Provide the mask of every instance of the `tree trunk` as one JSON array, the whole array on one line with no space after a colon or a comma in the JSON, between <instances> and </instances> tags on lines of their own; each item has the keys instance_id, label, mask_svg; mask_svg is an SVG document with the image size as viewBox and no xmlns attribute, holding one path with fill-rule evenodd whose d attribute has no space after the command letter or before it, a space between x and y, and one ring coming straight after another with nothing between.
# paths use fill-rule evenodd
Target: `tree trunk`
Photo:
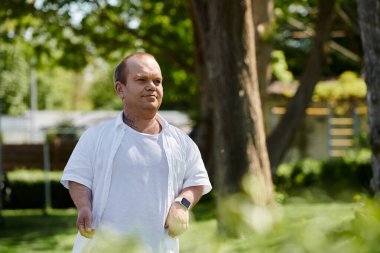
<instances>
[{"instance_id":1,"label":"tree trunk","mask_svg":"<svg viewBox=\"0 0 380 253\"><path fill-rule=\"evenodd\" d=\"M319 80L321 75L323 61L324 63L326 42L327 42L332 24L335 0L319 0L319 12L316 23L315 35L313 39L313 44L307 64L303 73L299 81L300 85L295 95L288 103L286 108L286 112L280 120L275 129L271 133L267 141L269 155L271 164L272 172L274 174L277 167L281 162L293 139L298 126L304 118L306 109L310 102L315 86Z\"/></svg>"},{"instance_id":2,"label":"tree trunk","mask_svg":"<svg viewBox=\"0 0 380 253\"><path fill-rule=\"evenodd\" d=\"M195 140L200 150L210 177L213 182L214 176L214 166L212 161L213 139L213 120L212 99L209 84L205 63L204 54L204 38L202 38L201 23L207 22L207 20L197 20L194 8L192 8L192 15L194 31L195 51L195 63L196 73L199 79L200 95L200 117L196 129ZM266 91L271 75L271 61L272 43L271 38L273 19L273 0L252 0L252 9L255 28L256 61L261 63L257 65L257 73L261 100L264 113L264 117L269 114L270 106L266 101L268 96ZM203 7L199 9L203 12L207 12L207 7L203 3ZM264 119L264 124L266 130L266 123L270 121ZM208 13L204 13L199 17L204 17Z\"/></svg>"},{"instance_id":3,"label":"tree trunk","mask_svg":"<svg viewBox=\"0 0 380 253\"><path fill-rule=\"evenodd\" d=\"M223 227L223 207L219 205L222 199L231 194L242 192L241 182L244 176L248 173L253 176L256 186L261 185L252 197L257 205L266 205L272 202L272 186L269 162L266 146L259 90L256 69L254 38L254 28L251 4L251 0L238 1L218 0L192 0L197 20L201 27L202 41L204 47L205 59L214 112L215 139L214 148L216 175L216 184L218 207L218 224Z\"/></svg>"},{"instance_id":4,"label":"tree trunk","mask_svg":"<svg viewBox=\"0 0 380 253\"><path fill-rule=\"evenodd\" d=\"M361 33L361 37L363 46L365 67L365 79L367 86L367 92L368 116L370 131L370 141L372 153L372 164L373 176L371 180L371 186L375 193L380 193L380 43L379 45L380 37L380 0L360 0L358 3L359 22Z\"/></svg>"},{"instance_id":5,"label":"tree trunk","mask_svg":"<svg viewBox=\"0 0 380 253\"><path fill-rule=\"evenodd\" d=\"M252 0L253 17L254 21L255 29L255 41L256 55L257 69L257 73L263 112L265 129L268 130L269 126L270 109L271 105L267 102L269 101L267 92L267 88L272 75L271 62L271 54L273 46L272 40L273 36L273 24L274 20L273 9L273 0Z\"/></svg>"},{"instance_id":6,"label":"tree trunk","mask_svg":"<svg viewBox=\"0 0 380 253\"><path fill-rule=\"evenodd\" d=\"M194 30L195 54L194 58L195 60L195 71L197 75L200 89L200 116L196 126L194 138L199 148L206 166L211 181L214 182L214 175L215 169L214 169L212 152L213 148L213 120L212 99L208 77L206 68L204 42L203 34L201 30L201 23L204 22L196 18L194 6L192 4L192 18ZM206 11L206 7L202 7L203 11ZM205 13L199 16L201 17L205 17Z\"/></svg>"}]
</instances>

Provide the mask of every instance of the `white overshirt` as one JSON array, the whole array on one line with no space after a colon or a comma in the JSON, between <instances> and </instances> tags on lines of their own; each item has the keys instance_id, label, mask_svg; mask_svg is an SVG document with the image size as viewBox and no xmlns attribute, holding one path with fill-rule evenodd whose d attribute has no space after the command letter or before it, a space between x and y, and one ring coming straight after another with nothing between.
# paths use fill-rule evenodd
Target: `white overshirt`
<instances>
[{"instance_id":1,"label":"white overshirt","mask_svg":"<svg viewBox=\"0 0 380 253\"><path fill-rule=\"evenodd\" d=\"M117 118L90 128L83 133L70 158L64 170L64 173L61 179L61 183L68 189L68 181L73 181L86 186L92 191L92 195L93 227L96 229L101 222L103 213L106 206L111 183L114 159L125 134L125 129L121 113ZM163 146L168 165L168 182L166 215L175 197L184 189L191 186L204 186L203 190L203 194L208 193L211 189L211 185L198 148L194 142L183 132L177 128L171 125L160 116L157 115L162 127ZM78 234L77 238L73 251L79 253L86 239ZM176 244L166 252L178 252L178 240Z\"/></svg>"}]
</instances>

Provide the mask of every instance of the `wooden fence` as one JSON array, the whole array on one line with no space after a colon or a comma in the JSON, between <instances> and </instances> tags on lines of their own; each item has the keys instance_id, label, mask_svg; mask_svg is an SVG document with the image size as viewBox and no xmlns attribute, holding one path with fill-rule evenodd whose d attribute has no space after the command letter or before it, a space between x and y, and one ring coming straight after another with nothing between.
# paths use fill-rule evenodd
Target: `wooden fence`
<instances>
[{"instance_id":1,"label":"wooden fence","mask_svg":"<svg viewBox=\"0 0 380 253\"><path fill-rule=\"evenodd\" d=\"M44 144L26 144L18 145L4 144L2 149L3 155L3 160L2 158L4 172L5 171L13 170L17 168L36 169L44 169ZM62 170L67 162L77 142L72 140L64 140L56 139L48 144L47 147L48 152L47 152L51 170Z\"/></svg>"},{"instance_id":2,"label":"wooden fence","mask_svg":"<svg viewBox=\"0 0 380 253\"><path fill-rule=\"evenodd\" d=\"M327 133L326 144L329 157L340 157L344 155L347 149L352 148L354 144L354 138L358 135L360 131L359 126L359 116L363 116L367 114L367 106L360 106L347 111L344 115L339 115L335 113L333 108L319 108L311 107L307 108L305 112L307 116L317 116L326 118ZM276 121L273 116L279 117L277 116L282 115L286 112L286 108L282 107L272 107L271 111L272 115L272 122ZM274 127L275 123L272 123L273 128ZM320 136L316 138L323 137Z\"/></svg>"}]
</instances>

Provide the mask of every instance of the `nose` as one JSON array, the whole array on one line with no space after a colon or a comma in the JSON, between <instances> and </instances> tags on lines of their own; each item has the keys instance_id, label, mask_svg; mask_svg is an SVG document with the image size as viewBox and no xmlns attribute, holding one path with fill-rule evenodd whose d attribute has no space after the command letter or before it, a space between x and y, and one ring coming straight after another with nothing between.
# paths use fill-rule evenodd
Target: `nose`
<instances>
[{"instance_id":1,"label":"nose","mask_svg":"<svg viewBox=\"0 0 380 253\"><path fill-rule=\"evenodd\" d=\"M145 88L145 89L149 91L151 90L155 91L153 90L156 90L156 86L153 81L154 80L150 80L147 84Z\"/></svg>"}]
</instances>

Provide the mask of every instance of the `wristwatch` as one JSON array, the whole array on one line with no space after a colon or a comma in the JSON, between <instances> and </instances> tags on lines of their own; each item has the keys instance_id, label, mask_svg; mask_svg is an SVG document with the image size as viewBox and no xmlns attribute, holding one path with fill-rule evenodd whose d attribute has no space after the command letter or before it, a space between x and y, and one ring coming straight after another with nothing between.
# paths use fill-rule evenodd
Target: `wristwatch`
<instances>
[{"instance_id":1,"label":"wristwatch","mask_svg":"<svg viewBox=\"0 0 380 253\"><path fill-rule=\"evenodd\" d=\"M178 197L176 198L175 198L174 202L176 202L180 203L180 204L188 209L189 209L190 205L191 207L191 202L187 199L184 197Z\"/></svg>"}]
</instances>

